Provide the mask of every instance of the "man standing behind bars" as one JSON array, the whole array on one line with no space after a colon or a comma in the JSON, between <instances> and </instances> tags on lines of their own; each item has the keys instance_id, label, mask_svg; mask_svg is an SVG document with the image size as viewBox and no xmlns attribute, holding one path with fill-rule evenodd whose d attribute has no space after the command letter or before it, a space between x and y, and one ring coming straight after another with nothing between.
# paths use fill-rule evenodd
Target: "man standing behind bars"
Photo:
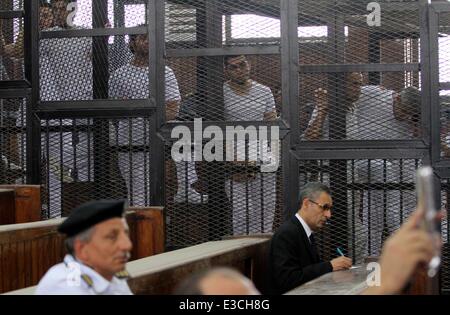
<instances>
[{"instance_id":1,"label":"man standing behind bars","mask_svg":"<svg viewBox=\"0 0 450 315\"><path fill-rule=\"evenodd\" d=\"M40 97L42 101L87 101L93 99L92 37L73 37L71 38L56 38L44 39L40 41ZM62 131L53 131L43 135L43 147L48 146L48 163L50 211L56 216L61 210L62 192L62 183L93 181L93 140L86 131L77 130L88 124L87 119L64 119L49 121L48 127L60 129ZM43 30L50 31L61 31L81 28L74 25L70 15L71 11L70 4L76 2L67 0L51 0L52 15L41 16L41 18L52 19L53 27ZM46 126L46 122L41 123Z\"/></svg>"},{"instance_id":2,"label":"man standing behind bars","mask_svg":"<svg viewBox=\"0 0 450 315\"><path fill-rule=\"evenodd\" d=\"M110 79L109 88L109 97L117 99L147 99L149 95L149 46L148 35L130 35L129 47L134 56L131 62L116 70ZM149 205L149 200L146 191L142 191L147 183L149 186L151 173L144 166L150 161L148 152L119 153L119 167L126 181L132 205ZM145 122L143 118L132 120L122 120L116 125L118 136L118 144L122 146L138 146L149 145L148 135L150 130L149 121ZM191 161L186 167L185 162L176 162L177 169L178 189L174 202L181 202L200 203L203 199L206 203L206 197L201 195L193 189L191 185L198 180L196 174ZM166 117L167 121L175 120L178 114L181 97L177 81L174 72L166 65L165 70L165 87Z\"/></svg>"},{"instance_id":3,"label":"man standing behind bars","mask_svg":"<svg viewBox=\"0 0 450 315\"><path fill-rule=\"evenodd\" d=\"M362 74L358 72L354 72L346 74L345 90L342 99L338 99L339 110L345 111L345 126L342 122L334 121L334 129L344 134L344 138L349 136L358 131L355 129L356 123L356 117L355 112L357 109L358 101L361 96L363 80ZM334 137L330 132L330 120L336 118L332 116L330 118L331 110L329 107L329 97L326 89L319 89L315 91L314 108L311 119L303 135L304 140L327 140ZM347 225L349 244L349 253L354 253L358 257L362 256L365 250L366 240L366 236L364 236L364 228L360 216L352 212L353 207L349 203L348 210L348 227ZM316 181L318 173L312 175ZM353 243L352 232L356 236ZM351 177L351 172L347 171L349 177ZM359 259L353 257L357 263ZM357 200L354 204L359 204ZM340 209L342 212L346 209ZM315 160L311 162L317 163Z\"/></svg>"},{"instance_id":4,"label":"man standing behind bars","mask_svg":"<svg viewBox=\"0 0 450 315\"><path fill-rule=\"evenodd\" d=\"M242 171L233 173L230 180L226 184L226 192L232 204L233 214L233 234L263 233L272 232L276 199L276 173L261 173L257 172L247 173L241 164ZM224 60L225 72L229 79L224 85L223 89L224 103L224 115L226 121L270 121L275 120L277 116L274 98L270 88L250 79L250 65L245 56L226 56ZM242 146L236 149L246 150ZM238 165L239 161L233 164Z\"/></svg>"},{"instance_id":5,"label":"man standing behind bars","mask_svg":"<svg viewBox=\"0 0 450 315\"><path fill-rule=\"evenodd\" d=\"M408 191L401 186L405 183L414 183L416 164L414 159L391 160L385 159L375 159L367 161L357 161L355 165L357 178L359 182L382 184L390 183L398 185L393 189L375 189L361 193L362 199L360 206L367 237L366 241L368 250L365 254L372 255L379 255L384 237L393 232L413 210L415 206L415 200L414 191ZM359 131L359 137L372 140L411 139L418 136L419 130L421 97L419 89L410 86L399 93L377 85L369 85L362 88L362 94L357 103L356 118Z\"/></svg>"}]
</instances>

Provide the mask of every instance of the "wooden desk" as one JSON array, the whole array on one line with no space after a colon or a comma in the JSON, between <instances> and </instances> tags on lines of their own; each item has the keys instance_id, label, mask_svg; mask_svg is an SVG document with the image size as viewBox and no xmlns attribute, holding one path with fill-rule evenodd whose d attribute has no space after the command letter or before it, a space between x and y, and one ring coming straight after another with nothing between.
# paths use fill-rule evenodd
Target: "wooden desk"
<instances>
[{"instance_id":1,"label":"wooden desk","mask_svg":"<svg viewBox=\"0 0 450 315\"><path fill-rule=\"evenodd\" d=\"M366 281L368 275L370 274L371 270L367 270L366 265L361 265L354 269L336 272L331 272L298 287L286 293L286 295L356 295L361 293L368 287Z\"/></svg>"},{"instance_id":2,"label":"wooden desk","mask_svg":"<svg viewBox=\"0 0 450 315\"><path fill-rule=\"evenodd\" d=\"M368 286L366 282L367 276L374 270L372 269L367 270L367 264L355 269L337 272L332 272L324 275L301 286L286 293L286 295L357 295L362 293ZM439 288L437 285L437 278L429 278L424 269L418 269L411 279L410 283L406 287L401 294L406 295L430 295L439 294Z\"/></svg>"}]
</instances>

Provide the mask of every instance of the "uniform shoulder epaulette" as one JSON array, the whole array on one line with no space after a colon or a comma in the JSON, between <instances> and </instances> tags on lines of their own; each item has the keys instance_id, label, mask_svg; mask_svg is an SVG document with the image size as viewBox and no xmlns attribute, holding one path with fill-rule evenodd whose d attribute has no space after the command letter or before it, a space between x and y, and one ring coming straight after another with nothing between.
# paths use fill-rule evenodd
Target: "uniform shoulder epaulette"
<instances>
[{"instance_id":1,"label":"uniform shoulder epaulette","mask_svg":"<svg viewBox=\"0 0 450 315\"><path fill-rule=\"evenodd\" d=\"M81 277L86 284L90 287L93 287L93 281L91 277L85 274L81 274Z\"/></svg>"},{"instance_id":2,"label":"uniform shoulder epaulette","mask_svg":"<svg viewBox=\"0 0 450 315\"><path fill-rule=\"evenodd\" d=\"M116 277L119 279L127 279L131 276L130 275L127 271L124 270L124 271L119 272L115 274L115 278Z\"/></svg>"}]
</instances>

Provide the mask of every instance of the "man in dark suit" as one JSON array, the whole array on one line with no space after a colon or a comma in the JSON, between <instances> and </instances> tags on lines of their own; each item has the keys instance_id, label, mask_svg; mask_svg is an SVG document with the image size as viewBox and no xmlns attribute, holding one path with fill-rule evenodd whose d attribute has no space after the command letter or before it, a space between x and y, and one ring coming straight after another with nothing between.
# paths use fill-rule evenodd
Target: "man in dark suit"
<instances>
[{"instance_id":1,"label":"man in dark suit","mask_svg":"<svg viewBox=\"0 0 450 315\"><path fill-rule=\"evenodd\" d=\"M321 229L331 216L332 201L329 188L321 183L312 182L305 185L300 194L300 200L299 209L295 216L289 219L277 230L272 239L269 252L269 265L270 289L273 294L282 294L322 275L329 272L347 269L351 267L352 263L351 259L343 256L339 257L327 262L321 260L315 246L314 233Z\"/></svg>"}]
</instances>

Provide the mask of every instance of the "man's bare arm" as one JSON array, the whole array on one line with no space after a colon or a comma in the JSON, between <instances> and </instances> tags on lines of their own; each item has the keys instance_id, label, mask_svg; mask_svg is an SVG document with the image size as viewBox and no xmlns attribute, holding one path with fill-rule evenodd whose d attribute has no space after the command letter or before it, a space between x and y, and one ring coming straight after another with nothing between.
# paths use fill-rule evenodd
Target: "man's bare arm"
<instances>
[{"instance_id":1,"label":"man's bare arm","mask_svg":"<svg viewBox=\"0 0 450 315\"><path fill-rule=\"evenodd\" d=\"M171 121L176 119L179 113L179 106L180 102L178 100L175 100L171 101L167 101L166 104L166 121Z\"/></svg>"},{"instance_id":2,"label":"man's bare arm","mask_svg":"<svg viewBox=\"0 0 450 315\"><path fill-rule=\"evenodd\" d=\"M322 138L323 132L324 123L327 117L328 113L328 108L327 91L323 89L317 89L315 92L315 99L317 115L316 114L312 121L309 125L305 132L305 139L310 140L316 140Z\"/></svg>"}]
</instances>

